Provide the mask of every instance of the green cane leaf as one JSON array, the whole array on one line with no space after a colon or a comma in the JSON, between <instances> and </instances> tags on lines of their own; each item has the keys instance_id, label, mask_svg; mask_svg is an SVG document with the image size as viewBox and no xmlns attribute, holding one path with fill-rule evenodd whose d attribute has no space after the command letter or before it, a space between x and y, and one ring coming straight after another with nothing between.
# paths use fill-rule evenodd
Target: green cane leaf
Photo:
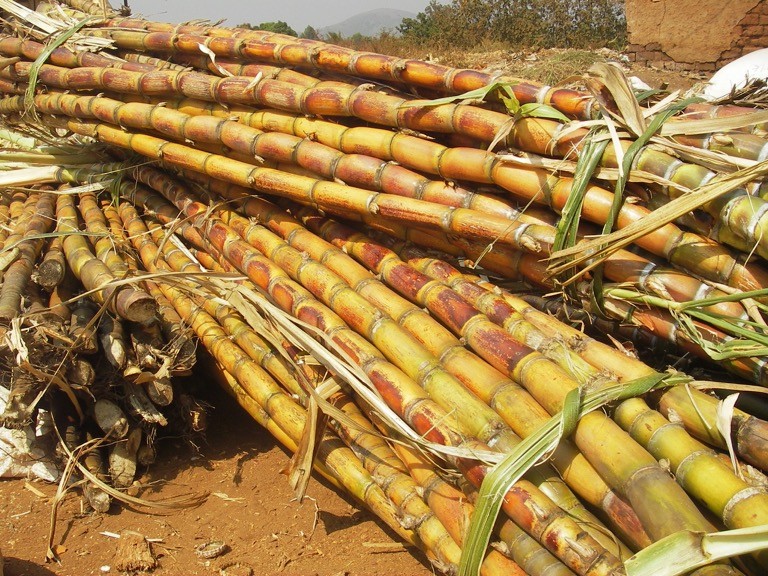
<instances>
[{"instance_id":1,"label":"green cane leaf","mask_svg":"<svg viewBox=\"0 0 768 576\"><path fill-rule=\"evenodd\" d=\"M639 552L626 561L625 566L627 576L676 576L689 573L693 570L720 560L765 549L768 545L768 526L757 526L708 534L699 532L681 531L660 540Z\"/></svg>"},{"instance_id":2,"label":"green cane leaf","mask_svg":"<svg viewBox=\"0 0 768 576\"><path fill-rule=\"evenodd\" d=\"M564 114L549 105L540 103L529 103L521 105L519 113L523 117L542 118L560 121L566 123L570 121Z\"/></svg>"}]
</instances>

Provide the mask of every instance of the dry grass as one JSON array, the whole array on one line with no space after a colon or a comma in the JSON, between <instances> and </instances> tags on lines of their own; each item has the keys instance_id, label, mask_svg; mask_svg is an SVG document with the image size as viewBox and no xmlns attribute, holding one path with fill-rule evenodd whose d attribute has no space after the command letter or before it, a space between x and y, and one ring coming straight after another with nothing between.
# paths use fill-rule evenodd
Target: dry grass
<instances>
[{"instance_id":1,"label":"dry grass","mask_svg":"<svg viewBox=\"0 0 768 576\"><path fill-rule=\"evenodd\" d=\"M436 45L417 44L409 39L386 35L373 38L364 38L356 40L344 39L341 43L357 50L382 53L404 58L422 59L453 67L496 71L526 79L553 85L574 76L583 74L592 64L610 59L619 59L619 53L608 49L601 49L596 51L573 49L545 49L534 51L514 51L505 43L487 40L480 43L471 51Z\"/></svg>"}]
</instances>

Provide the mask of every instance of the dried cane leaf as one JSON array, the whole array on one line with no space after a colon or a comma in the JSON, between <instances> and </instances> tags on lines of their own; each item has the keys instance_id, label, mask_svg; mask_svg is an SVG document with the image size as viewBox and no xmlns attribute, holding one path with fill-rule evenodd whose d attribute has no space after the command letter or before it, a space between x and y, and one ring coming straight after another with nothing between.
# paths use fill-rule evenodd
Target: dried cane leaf
<instances>
[{"instance_id":1,"label":"dried cane leaf","mask_svg":"<svg viewBox=\"0 0 768 576\"><path fill-rule=\"evenodd\" d=\"M210 58L212 64L220 74L224 77L231 77L234 75L221 66L216 62L216 54L209 48L203 44L199 43L197 45L199 50Z\"/></svg>"},{"instance_id":2,"label":"dried cane leaf","mask_svg":"<svg viewBox=\"0 0 768 576\"><path fill-rule=\"evenodd\" d=\"M288 467L288 477L295 496L300 503L303 501L310 478L314 462L328 422L328 416L320 410L314 396L309 396L308 401L308 416L300 441Z\"/></svg>"},{"instance_id":3,"label":"dried cane leaf","mask_svg":"<svg viewBox=\"0 0 768 576\"><path fill-rule=\"evenodd\" d=\"M598 62L588 69L587 85L593 93L602 106L602 109L621 122L636 136L643 134L647 129L647 124L630 84L620 68L610 63Z\"/></svg>"},{"instance_id":4,"label":"dried cane leaf","mask_svg":"<svg viewBox=\"0 0 768 576\"><path fill-rule=\"evenodd\" d=\"M743 479L738 463L733 444L733 440L731 431L736 401L738 401L739 393L730 395L718 403L716 412L717 416L717 426L718 430L725 440L734 471L737 476Z\"/></svg>"},{"instance_id":5,"label":"dried cane leaf","mask_svg":"<svg viewBox=\"0 0 768 576\"><path fill-rule=\"evenodd\" d=\"M766 122L768 122L768 110L763 110L722 118L687 120L683 117L677 121L669 122L661 129L660 134L664 136L687 135L706 134L720 132L728 132Z\"/></svg>"}]
</instances>

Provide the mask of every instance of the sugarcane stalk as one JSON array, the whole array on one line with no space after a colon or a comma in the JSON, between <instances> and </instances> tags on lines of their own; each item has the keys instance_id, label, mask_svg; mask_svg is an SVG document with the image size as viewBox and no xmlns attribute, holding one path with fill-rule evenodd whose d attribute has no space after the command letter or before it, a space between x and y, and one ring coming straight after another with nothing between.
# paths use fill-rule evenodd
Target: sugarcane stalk
<instances>
[{"instance_id":1,"label":"sugarcane stalk","mask_svg":"<svg viewBox=\"0 0 768 576\"><path fill-rule=\"evenodd\" d=\"M257 363L288 391L300 397L305 396L305 392L298 383L293 368L272 348L261 338L252 329L239 315L234 308L222 302L204 297L200 303L211 316L216 318L232 339L253 361Z\"/></svg>"},{"instance_id":2,"label":"sugarcane stalk","mask_svg":"<svg viewBox=\"0 0 768 576\"><path fill-rule=\"evenodd\" d=\"M280 376L280 380L293 394L302 393L293 376L285 370L284 366L275 355L266 348L263 342L239 320L229 306L206 299L204 304L207 310L216 316L229 333L236 343L248 352L249 356L261 364L276 376ZM185 263L178 253L176 254L178 262L172 268L181 271L189 261ZM368 444L362 455L369 452L376 455L376 458L381 458L380 450L376 450ZM383 449L387 447L379 441L375 440L376 445ZM350 429L344 429L342 437L351 434ZM356 444L360 434L354 433L354 440ZM351 405L347 402L345 410L351 409ZM154 235L155 240L159 239L156 231Z\"/></svg>"},{"instance_id":3,"label":"sugarcane stalk","mask_svg":"<svg viewBox=\"0 0 768 576\"><path fill-rule=\"evenodd\" d=\"M101 53L90 51L70 50L67 46L63 45L53 49L46 60L56 65L71 68L84 66L125 67L130 70L149 72L156 69L155 66L139 63L127 63ZM30 61L35 61L47 50L46 45L29 38L24 39L9 35L0 35L0 55L20 57Z\"/></svg>"},{"instance_id":4,"label":"sugarcane stalk","mask_svg":"<svg viewBox=\"0 0 768 576\"><path fill-rule=\"evenodd\" d=\"M200 264L203 270L215 272L223 272L226 270L218 263L220 262L206 252L203 252L197 249L191 249L192 252L196 259Z\"/></svg>"},{"instance_id":5,"label":"sugarcane stalk","mask_svg":"<svg viewBox=\"0 0 768 576\"><path fill-rule=\"evenodd\" d=\"M98 0L66 0L62 3L81 12L97 16L106 17L115 15L114 11L108 3L104 3Z\"/></svg>"},{"instance_id":6,"label":"sugarcane stalk","mask_svg":"<svg viewBox=\"0 0 768 576\"><path fill-rule=\"evenodd\" d=\"M44 239L42 235L52 229L54 221L54 210L55 200L52 194L43 192L40 196L35 206L34 214L30 216L23 234L16 246L20 254L4 273L0 295L0 320L8 321L17 316L20 310L22 296L31 278L35 264L44 244Z\"/></svg>"},{"instance_id":7,"label":"sugarcane stalk","mask_svg":"<svg viewBox=\"0 0 768 576\"><path fill-rule=\"evenodd\" d=\"M665 391L658 398L658 410L671 421L678 421L694 436L722 450L727 450L727 444L717 425L717 410L719 399L691 386L676 386ZM732 429L728 431L732 436L734 449L739 457L764 471L768 470L768 456L765 445L765 440L768 436L768 423L739 409L734 409L731 424Z\"/></svg>"},{"instance_id":8,"label":"sugarcane stalk","mask_svg":"<svg viewBox=\"0 0 768 576\"><path fill-rule=\"evenodd\" d=\"M481 211L504 218L515 218L527 223L525 216L518 213L504 203L487 197L469 194L465 191L437 182L431 182L399 167L373 159L359 156L345 157L332 149L304 139L257 131L247 131L245 127L223 121L202 123L217 132L221 122L244 134L225 139L225 144L231 149L279 161L298 159L300 165L322 173L325 177L339 179L364 186L373 187L376 181L392 182L391 188L395 193L451 206L459 206ZM195 119L180 115L174 117L169 110L154 109L153 115L171 115L167 118L150 119L152 126L178 138L200 142L205 140L204 133L208 131L202 124L198 129L195 125ZM120 108L109 113L99 113L95 105L92 110L97 117L107 119L117 115L121 122L132 122L119 112ZM412 192L404 194L402 182L408 178L415 180L411 185ZM175 126L177 120L182 124L181 133ZM336 167L329 173L322 165ZM136 104L148 112L147 105ZM148 127L146 123L139 121L139 126ZM110 106L121 106L113 101ZM388 170L384 174L382 168Z\"/></svg>"},{"instance_id":9,"label":"sugarcane stalk","mask_svg":"<svg viewBox=\"0 0 768 576\"><path fill-rule=\"evenodd\" d=\"M720 296L724 294L712 286L673 270L664 270L654 263L638 255L623 250L606 260L605 271L606 277L623 282L634 282L641 288L676 301L694 300L706 296ZM505 258L511 262L507 268L502 265L490 266L493 270L504 271L510 278L522 274L538 284L549 284L543 267L537 264L537 260L522 254L506 254L500 246L492 252L483 255L484 246L473 249L467 244L462 244L468 247L465 251L469 257L478 253L482 254L483 265L489 266L489 262ZM239 189L235 186L209 180L206 182L219 194L229 198L247 197L248 193L247 189ZM740 303L731 302L710 310L727 317L744 318L746 313ZM447 244L435 246L446 249ZM367 223L376 226L373 221ZM453 239L454 243L461 240Z\"/></svg>"},{"instance_id":10,"label":"sugarcane stalk","mask_svg":"<svg viewBox=\"0 0 768 576\"><path fill-rule=\"evenodd\" d=\"M79 194L79 201L78 208L95 251L95 256L105 264L116 278L122 278L127 275L129 267L118 252L112 238L111 228L101 208L94 192L84 192Z\"/></svg>"},{"instance_id":11,"label":"sugarcane stalk","mask_svg":"<svg viewBox=\"0 0 768 576\"><path fill-rule=\"evenodd\" d=\"M176 54L172 56L174 62L183 65L178 68L193 67L202 71L207 71L218 76L225 76L222 70L234 76L267 77L297 84L306 87L318 85L322 80L289 68L259 63L245 63L234 59L216 58L215 63L207 55Z\"/></svg>"},{"instance_id":12,"label":"sugarcane stalk","mask_svg":"<svg viewBox=\"0 0 768 576\"><path fill-rule=\"evenodd\" d=\"M302 404L306 403L307 397L306 392L297 381L298 358L294 358L294 365L290 363L269 344L255 332L253 328L243 319L237 309L222 300L190 295L211 317L215 318L228 335L249 357L271 375L281 386L301 400ZM163 251L163 256L170 268L177 272L200 273L202 269L180 251L168 253ZM145 220L145 224L151 233L151 241L160 246L163 232L160 227L149 220ZM320 374L311 374L308 370L303 373L309 381L315 383L321 379ZM284 344L283 349L288 351L288 345ZM154 249L153 245L148 249Z\"/></svg>"},{"instance_id":13,"label":"sugarcane stalk","mask_svg":"<svg viewBox=\"0 0 768 576\"><path fill-rule=\"evenodd\" d=\"M20 212L20 207L26 199L27 195L26 191L16 191L12 192L6 189L0 192L0 247L4 246L6 239L11 232L11 223L17 219ZM12 204L14 206L15 218L12 214Z\"/></svg>"},{"instance_id":14,"label":"sugarcane stalk","mask_svg":"<svg viewBox=\"0 0 768 576\"><path fill-rule=\"evenodd\" d=\"M195 249L204 252L211 249L204 239L199 229L190 225L190 221L186 219L180 219L178 209L162 196L143 184L134 180L130 182L120 182L117 188L121 198L137 206L142 206L145 214L149 217L150 223L154 218L163 225L180 233L184 239Z\"/></svg>"},{"instance_id":15,"label":"sugarcane stalk","mask_svg":"<svg viewBox=\"0 0 768 576\"><path fill-rule=\"evenodd\" d=\"M146 54L124 51L118 51L117 53L118 57L128 62L143 64L149 65L156 69L160 69L181 70L187 68L187 66L159 58L153 57Z\"/></svg>"},{"instance_id":16,"label":"sugarcane stalk","mask_svg":"<svg viewBox=\"0 0 768 576\"><path fill-rule=\"evenodd\" d=\"M141 51L166 49L176 52L198 53L196 39L220 56L249 60L271 61L279 64L315 68L326 71L385 81L403 82L410 86L418 86L442 92L458 94L484 87L495 81L509 83L517 99L522 103L541 102L559 109L566 114L585 119L592 115L594 101L585 94L573 90L548 87L510 77L493 78L490 74L471 70L453 69L440 65L417 60L405 60L379 54L363 53L317 41L300 40L290 37L257 31L237 30L233 32L211 27L178 27L133 19L117 19L107 22L108 27L131 28L135 30L103 30L120 46ZM204 38L203 34L211 34L216 38Z\"/></svg>"},{"instance_id":17,"label":"sugarcane stalk","mask_svg":"<svg viewBox=\"0 0 768 576\"><path fill-rule=\"evenodd\" d=\"M679 118L679 121L683 121L705 119L715 119L732 117L737 116L746 117L751 115L755 112L754 108L729 104L714 104L707 102L689 104L684 111L684 115ZM743 130L764 135L768 127L768 123L764 122L753 123L753 122L743 128L734 128L733 131Z\"/></svg>"},{"instance_id":18,"label":"sugarcane stalk","mask_svg":"<svg viewBox=\"0 0 768 576\"><path fill-rule=\"evenodd\" d=\"M70 302L72 302L78 288L76 280L67 266L63 281L53 289L50 296L49 303L49 307L52 313L57 316L62 324L69 323L71 318L72 312Z\"/></svg>"},{"instance_id":19,"label":"sugarcane stalk","mask_svg":"<svg viewBox=\"0 0 768 576\"><path fill-rule=\"evenodd\" d=\"M0 248L0 272L4 272L20 255L19 243L23 241L27 226L34 214L39 197L39 192L35 191L34 193L28 195L25 193L19 194L15 194L9 209L11 221L5 228L6 236Z\"/></svg>"},{"instance_id":20,"label":"sugarcane stalk","mask_svg":"<svg viewBox=\"0 0 768 576\"><path fill-rule=\"evenodd\" d=\"M99 320L97 328L97 334L102 352L107 360L116 370L121 371L125 368L128 353L127 348L126 330L122 320L114 316L108 312L104 312ZM114 239L114 227L112 227L112 236Z\"/></svg>"},{"instance_id":21,"label":"sugarcane stalk","mask_svg":"<svg viewBox=\"0 0 768 576\"><path fill-rule=\"evenodd\" d=\"M83 492L90 506L97 512L104 513L108 512L111 505L111 497L99 487L90 481L86 481L83 487ZM103 482L107 483L108 479L108 471L101 452L101 447L97 445L87 451L83 460L84 466L97 478ZM86 433L86 442L97 444L96 439L91 433Z\"/></svg>"},{"instance_id":22,"label":"sugarcane stalk","mask_svg":"<svg viewBox=\"0 0 768 576\"><path fill-rule=\"evenodd\" d=\"M38 265L37 270L37 274L35 278L38 284L50 292L63 281L65 275L66 265L66 260L63 249L63 240L61 236L54 236L50 241L45 252L42 260Z\"/></svg>"},{"instance_id":23,"label":"sugarcane stalk","mask_svg":"<svg viewBox=\"0 0 768 576\"><path fill-rule=\"evenodd\" d=\"M759 161L768 157L768 143L764 137L753 134L735 132L733 133L711 132L702 134L679 134L674 136L674 140L684 145L722 153L726 155L750 160Z\"/></svg>"},{"instance_id":24,"label":"sugarcane stalk","mask_svg":"<svg viewBox=\"0 0 768 576\"><path fill-rule=\"evenodd\" d=\"M77 352L87 354L95 354L98 350L97 328L98 322L97 314L99 310L97 305L92 302L87 298L81 297L74 302L71 307L71 317L69 323L69 334L74 342L73 349Z\"/></svg>"},{"instance_id":25,"label":"sugarcane stalk","mask_svg":"<svg viewBox=\"0 0 768 576\"><path fill-rule=\"evenodd\" d=\"M105 265L93 255L79 230L77 214L73 201L68 194L60 194L57 198L57 231L64 236L63 245L69 267L73 273L93 295L96 301L107 305L112 312L125 319L140 322L154 316L156 307L153 299L149 295L137 288L127 285L118 287L114 285L115 277Z\"/></svg>"},{"instance_id":26,"label":"sugarcane stalk","mask_svg":"<svg viewBox=\"0 0 768 576\"><path fill-rule=\"evenodd\" d=\"M89 388L95 382L96 376L96 372L93 366L86 359L79 357L75 357L71 362L67 368L66 377L75 387L79 387L85 389Z\"/></svg>"},{"instance_id":27,"label":"sugarcane stalk","mask_svg":"<svg viewBox=\"0 0 768 576\"><path fill-rule=\"evenodd\" d=\"M19 95L25 93L25 89L15 82L0 78L0 91L4 94L15 94Z\"/></svg>"},{"instance_id":28,"label":"sugarcane stalk","mask_svg":"<svg viewBox=\"0 0 768 576\"><path fill-rule=\"evenodd\" d=\"M174 401L174 389L170 377L166 376L161 377L156 375L156 376L146 383L147 394L150 399L156 406L165 407L169 406Z\"/></svg>"},{"instance_id":29,"label":"sugarcane stalk","mask_svg":"<svg viewBox=\"0 0 768 576\"><path fill-rule=\"evenodd\" d=\"M669 354L669 344L674 343L682 350L708 360L708 355L700 344L688 338L685 331L690 328L690 324L683 324L671 315L660 310L650 310L645 307L633 307L622 301L608 298L604 300L604 312L613 315L615 319L604 318L588 311L594 304L590 302L587 295L583 295L582 303L585 309L573 304L564 302L562 298L546 298L534 295L521 295L522 300L535 308L555 317L563 323L575 325L584 324L595 327L598 331L613 338L620 335L638 349L650 353ZM735 374L757 383L766 382L765 362L758 356L719 359L719 364ZM721 344L729 339L726 335L715 331L712 327L696 322L692 322L701 337L715 345ZM695 434L701 439L707 440L706 435ZM577 347L571 345L570 349L577 351ZM488 289L494 290L491 286L484 285Z\"/></svg>"}]
</instances>

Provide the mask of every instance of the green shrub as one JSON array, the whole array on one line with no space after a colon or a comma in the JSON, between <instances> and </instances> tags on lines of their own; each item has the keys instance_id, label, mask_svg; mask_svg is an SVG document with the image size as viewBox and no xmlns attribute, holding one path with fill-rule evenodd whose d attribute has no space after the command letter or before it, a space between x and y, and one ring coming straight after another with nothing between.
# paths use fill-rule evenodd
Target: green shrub
<instances>
[{"instance_id":1,"label":"green shrub","mask_svg":"<svg viewBox=\"0 0 768 576\"><path fill-rule=\"evenodd\" d=\"M626 40L626 25L623 2L619 0L453 0L448 4L441 4L436 0L432 0L425 10L413 18L405 19L398 29L404 38L416 41L431 41L437 47L455 46L464 48L474 46L484 41L500 41L512 47L539 48L559 47L568 48L588 48L600 46L622 47Z\"/></svg>"}]
</instances>

